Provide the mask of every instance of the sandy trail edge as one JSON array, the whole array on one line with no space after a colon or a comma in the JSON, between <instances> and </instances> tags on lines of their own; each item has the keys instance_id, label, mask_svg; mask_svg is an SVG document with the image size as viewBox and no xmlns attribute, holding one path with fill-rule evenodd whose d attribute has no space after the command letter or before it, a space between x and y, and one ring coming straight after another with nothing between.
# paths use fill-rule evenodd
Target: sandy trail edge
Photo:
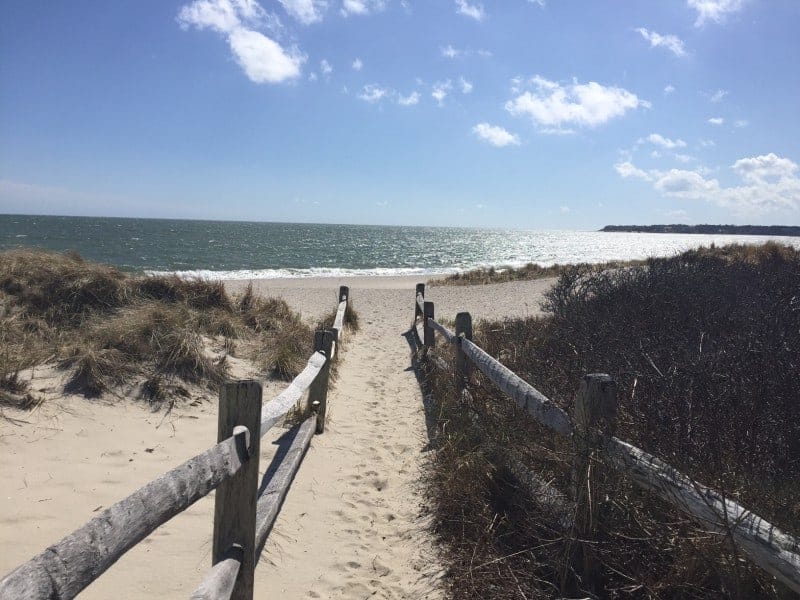
<instances>
[{"instance_id":1,"label":"sandy trail edge","mask_svg":"<svg viewBox=\"0 0 800 600\"><path fill-rule=\"evenodd\" d=\"M410 364L407 342L401 335L411 322L415 278L361 278L344 281L323 279L265 280L253 282L258 292L283 298L312 319L332 310L339 284L348 283L362 322L362 331L351 337L341 363L339 380L330 395L330 421L326 434L314 438L256 570L256 597L317 598L440 598L440 567L424 519L419 477L427 441L421 397ZM0 419L0 576L93 517L97 507L106 507L216 441L216 402L178 408L168 415L154 413L133 402L104 404L73 397L65 397L30 414L5 410L6 415L23 421L16 424ZM186 598L210 564L213 493L156 531L84 592L83 598ZM473 287L435 287L429 293L440 315L453 317L458 310L470 310L474 316L522 316L538 312L538 302L550 281L533 281ZM285 430L276 429L262 440L261 472L267 467L276 443ZM232 290L241 289L248 282L228 282Z\"/></svg>"}]
</instances>

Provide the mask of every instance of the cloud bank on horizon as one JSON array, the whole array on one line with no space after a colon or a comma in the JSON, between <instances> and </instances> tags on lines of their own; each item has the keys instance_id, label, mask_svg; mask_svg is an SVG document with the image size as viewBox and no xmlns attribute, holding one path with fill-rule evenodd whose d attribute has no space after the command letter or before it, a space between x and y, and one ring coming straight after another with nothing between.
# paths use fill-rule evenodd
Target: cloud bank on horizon
<instances>
[{"instance_id":1,"label":"cloud bank on horizon","mask_svg":"<svg viewBox=\"0 0 800 600\"><path fill-rule=\"evenodd\" d=\"M688 220L800 220L800 128L792 102L800 96L800 77L790 63L800 44L792 34L800 23L800 7L788 1L771 6L756 0L673 0L616 13L606 7L537 0L510 0L501 4L469 0L444 0L434 3L411 0L180 0L159 15L159 26L175 34L159 51L153 70L176 48L190 48L182 58L186 78L176 66L170 67L173 93L208 80L205 96L194 96L197 109L182 101L187 123L175 135L210 127L233 158L269 173L269 178L248 174L250 184L269 185L283 200L261 200L265 211L276 203L291 206L293 197L309 196L322 211L330 189L342 189L354 203L372 206L371 220L402 220L402 198L443 195L464 196L488 218L486 207L501 207L493 218L508 219L504 204L532 215L547 212L556 225L564 215L594 223L608 213L620 218L634 213L641 222L679 215ZM79 180L36 179L34 168L0 169L0 197L22 198L29 189L66 190L64 198L96 197ZM377 203L365 197L379 186L380 176L398 184L396 196ZM14 43L5 43L13 52L0 63L2 81L35 76L13 67ZM441 220L460 217L442 200ZM205 158L188 151L187 161ZM237 146L235 130L245 139Z\"/></svg>"}]
</instances>

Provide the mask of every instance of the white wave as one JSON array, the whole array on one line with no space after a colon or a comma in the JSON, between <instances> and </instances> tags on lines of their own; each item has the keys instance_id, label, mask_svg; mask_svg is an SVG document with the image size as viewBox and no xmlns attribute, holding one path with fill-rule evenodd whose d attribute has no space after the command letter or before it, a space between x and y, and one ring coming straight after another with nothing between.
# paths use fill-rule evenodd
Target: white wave
<instances>
[{"instance_id":1,"label":"white wave","mask_svg":"<svg viewBox=\"0 0 800 600\"><path fill-rule=\"evenodd\" d=\"M333 278L360 277L422 276L443 275L454 273L463 269L447 268L432 269L407 267L409 268L380 268L362 269L328 268L284 269L230 270L219 271L209 270L165 271L144 271L148 275L174 275L186 279L198 278L208 280L248 280L265 279L327 277Z\"/></svg>"}]
</instances>

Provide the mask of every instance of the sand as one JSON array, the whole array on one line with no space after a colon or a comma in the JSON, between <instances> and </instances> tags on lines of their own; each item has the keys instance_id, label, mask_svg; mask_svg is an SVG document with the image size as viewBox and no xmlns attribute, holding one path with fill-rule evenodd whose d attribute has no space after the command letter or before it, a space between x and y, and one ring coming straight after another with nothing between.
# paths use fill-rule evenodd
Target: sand
<instances>
[{"instance_id":1,"label":"sand","mask_svg":"<svg viewBox=\"0 0 800 600\"><path fill-rule=\"evenodd\" d=\"M409 347L403 335L412 319L415 277L338 279L331 278L264 280L253 282L257 292L282 297L311 320L333 309L339 284L348 284L363 329L346 340L338 380L329 395L329 423L325 433L314 438L256 568L256 597L309 598L442 598L442 568L426 518L426 502L419 478L429 449L421 395L410 361ZM146 482L213 444L216 436L216 399L198 392L193 401L185 401L168 412L150 410L140 402L125 399L103 402L63 395L43 370L33 385L50 399L31 413L5 409L0 424L0 474L3 484L0 517L0 574L6 573ZM82 594L86 598L187 598L209 566L213 513L213 493L164 525L126 555ZM536 315L541 294L552 282L543 280L470 287L432 287L426 296L435 302L437 315L452 318L461 310L468 310L476 318ZM277 441L286 430L277 427L262 440L261 471L267 468ZM280 383L269 384L264 401L282 388ZM240 290L247 282L227 282L232 291ZM239 365L239 376L249 376L246 365Z\"/></svg>"}]
</instances>

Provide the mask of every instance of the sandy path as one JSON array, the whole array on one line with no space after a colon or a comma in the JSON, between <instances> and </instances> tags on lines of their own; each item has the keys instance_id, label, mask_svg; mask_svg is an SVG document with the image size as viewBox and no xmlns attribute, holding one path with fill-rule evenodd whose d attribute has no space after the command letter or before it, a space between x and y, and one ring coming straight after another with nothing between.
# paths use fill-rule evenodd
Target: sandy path
<instances>
[{"instance_id":1,"label":"sandy path","mask_svg":"<svg viewBox=\"0 0 800 600\"><path fill-rule=\"evenodd\" d=\"M308 318L316 318L334 308L339 283L349 283L363 329L349 339L336 385L329 396L330 423L324 435L316 436L295 480L256 570L256 597L311 598L438 598L440 566L423 518L424 504L419 482L427 441L421 395L410 367L409 348L402 334L409 326L413 312L414 278L362 278L343 282L330 279L260 281L254 287L264 294L281 296ZM97 507L106 507L212 444L216 437L216 401L212 398L175 408L168 416L133 401L97 402L73 396L60 396L32 413L4 410L14 421L0 420L0 576L95 516ZM125 556L80 596L84 598L186 598L209 566L213 508L213 493L157 530ZM534 281L475 287L433 287L427 296L436 303L437 315L453 318L458 310L470 310L476 318L534 314L548 281ZM283 430L277 427L262 440L261 472L265 470ZM272 384L265 401L284 386Z\"/></svg>"},{"instance_id":2,"label":"sandy path","mask_svg":"<svg viewBox=\"0 0 800 600\"><path fill-rule=\"evenodd\" d=\"M397 305L397 294L372 294L370 304L358 303L363 329L350 339L343 357L336 386L329 396L329 423L325 433L315 438L292 487L258 568L271 571L266 592L290 598L437 598L437 559L420 516L420 469L428 443L421 396L413 371L409 371L409 349L402 332L408 327L410 312Z\"/></svg>"}]
</instances>

